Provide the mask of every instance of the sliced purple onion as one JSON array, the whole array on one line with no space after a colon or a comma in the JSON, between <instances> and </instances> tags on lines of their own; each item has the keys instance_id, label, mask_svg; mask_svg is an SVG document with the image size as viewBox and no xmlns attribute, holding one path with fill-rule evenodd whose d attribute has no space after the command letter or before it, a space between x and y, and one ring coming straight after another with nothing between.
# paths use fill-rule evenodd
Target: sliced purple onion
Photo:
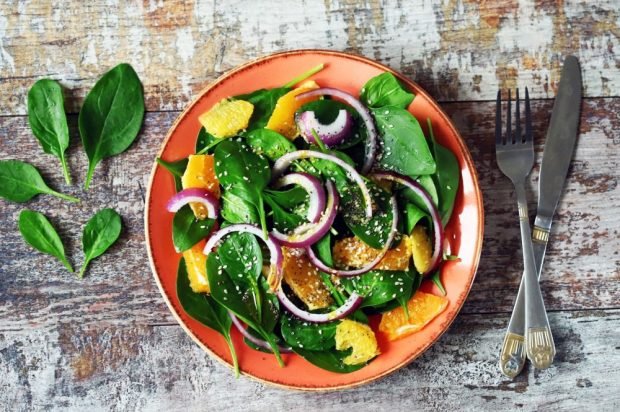
<instances>
[{"instance_id":1,"label":"sliced purple onion","mask_svg":"<svg viewBox=\"0 0 620 412\"><path fill-rule=\"evenodd\" d=\"M392 196L390 201L391 205L391 210L394 217L387 240L381 251L372 261L360 268L352 270L343 270L332 268L323 263L315 253L311 246L306 247L306 252L311 262L320 270L327 273L343 277L349 277L358 276L368 272L374 268L383 258L389 249L397 233L398 217L398 211L396 197Z\"/></svg>"},{"instance_id":2,"label":"sliced purple onion","mask_svg":"<svg viewBox=\"0 0 620 412\"><path fill-rule=\"evenodd\" d=\"M248 224L235 224L222 229L213 234L208 240L203 250L204 255L208 255L219 241L229 234L236 232L252 234L259 238L264 240L270 252L270 269L267 281L271 290L275 292L281 286L283 257L281 246L276 238L270 234L267 235L267 239L264 239L262 229L258 227Z\"/></svg>"},{"instance_id":3,"label":"sliced purple onion","mask_svg":"<svg viewBox=\"0 0 620 412\"><path fill-rule=\"evenodd\" d=\"M305 99L310 97L328 95L341 99L355 109L359 114L366 127L368 134L367 143L365 149L365 159L361 170L362 174L367 174L371 169L375 159L377 151L377 133L372 116L369 111L360 101L350 94L341 90L334 88L319 88L297 95L295 99Z\"/></svg>"},{"instance_id":4,"label":"sliced purple onion","mask_svg":"<svg viewBox=\"0 0 620 412\"><path fill-rule=\"evenodd\" d=\"M325 191L319 179L307 173L290 173L279 179L275 184L275 188L280 188L287 185L296 184L302 187L309 194L309 203L308 207L307 218L310 222L314 223L318 222L325 208L326 200L325 195Z\"/></svg>"},{"instance_id":5,"label":"sliced purple onion","mask_svg":"<svg viewBox=\"0 0 620 412\"><path fill-rule=\"evenodd\" d=\"M267 341L261 339L249 333L240 320L236 316L232 311L228 311L230 317L234 325L237 329L244 337L257 346L268 350L272 351L272 349ZM278 345L278 348L281 353L292 353L292 349L290 347L282 346Z\"/></svg>"},{"instance_id":6,"label":"sliced purple onion","mask_svg":"<svg viewBox=\"0 0 620 412\"><path fill-rule=\"evenodd\" d=\"M322 238L330 229L337 215L340 198L338 193L334 185L329 179L326 184L327 190L327 203L320 219L317 223L309 223L303 224L298 227L290 234L283 234L274 229L272 233L273 237L286 246L298 248L303 248L312 245Z\"/></svg>"},{"instance_id":7,"label":"sliced purple onion","mask_svg":"<svg viewBox=\"0 0 620 412\"><path fill-rule=\"evenodd\" d=\"M353 125L353 118L347 110L340 109L336 118L332 123L326 124L320 123L316 116L315 112L311 111L304 111L296 116L296 122L303 138L310 144L317 144L316 140L312 132L314 130L324 144L329 147L335 146L343 142L350 133Z\"/></svg>"},{"instance_id":8,"label":"sliced purple onion","mask_svg":"<svg viewBox=\"0 0 620 412\"><path fill-rule=\"evenodd\" d=\"M361 304L364 298L353 292L344 303L344 304L331 312L322 314L312 313L297 307L288 297L282 287L277 291L277 296L282 305L291 313L301 319L309 322L318 323L324 323L344 318L355 311Z\"/></svg>"},{"instance_id":9,"label":"sliced purple onion","mask_svg":"<svg viewBox=\"0 0 620 412\"><path fill-rule=\"evenodd\" d=\"M429 267L423 275L427 275L436 270L440 263L442 258L442 247L444 240L444 234L443 227L439 213L431 198L423 188L416 182L412 179L394 172L376 172L370 176L376 179L393 181L401 184L410 189L422 199L431 217L433 225L434 239L433 253Z\"/></svg>"},{"instance_id":10,"label":"sliced purple onion","mask_svg":"<svg viewBox=\"0 0 620 412\"><path fill-rule=\"evenodd\" d=\"M369 220L372 216L372 199L369 190L362 177L354 168L344 161L336 156L325 153L308 150L300 150L288 153L277 159L273 167L272 172L273 176L280 176L290 165L294 161L300 159L313 158L317 158L330 161L344 169L350 179L354 180L360 189L365 203L365 215Z\"/></svg>"},{"instance_id":11,"label":"sliced purple onion","mask_svg":"<svg viewBox=\"0 0 620 412\"><path fill-rule=\"evenodd\" d=\"M208 190L200 188L188 188L176 193L169 201L167 205L167 211L175 213L184 206L190 203L199 203L206 207L207 213L207 217L213 219L217 218L219 211L219 200L211 193Z\"/></svg>"}]
</instances>

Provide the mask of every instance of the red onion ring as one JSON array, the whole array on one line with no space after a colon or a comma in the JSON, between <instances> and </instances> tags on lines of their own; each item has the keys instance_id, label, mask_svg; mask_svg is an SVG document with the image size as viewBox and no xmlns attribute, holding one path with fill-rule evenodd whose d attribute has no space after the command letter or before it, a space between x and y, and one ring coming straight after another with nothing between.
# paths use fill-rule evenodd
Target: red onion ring
<instances>
[{"instance_id":1,"label":"red onion ring","mask_svg":"<svg viewBox=\"0 0 620 412\"><path fill-rule=\"evenodd\" d=\"M309 194L309 204L307 214L307 219L314 224L318 222L325 208L326 199L325 198L325 192L319 179L307 173L290 173L279 179L275 184L275 188L280 188L292 184L296 184L302 187Z\"/></svg>"},{"instance_id":2,"label":"red onion ring","mask_svg":"<svg viewBox=\"0 0 620 412\"><path fill-rule=\"evenodd\" d=\"M377 133L372 116L369 111L360 101L350 94L335 88L319 88L297 95L295 99L304 99L316 96L329 95L341 99L352 107L358 112L368 131L368 139L365 151L365 159L361 170L362 174L367 174L370 170L375 160L377 149Z\"/></svg>"},{"instance_id":3,"label":"red onion ring","mask_svg":"<svg viewBox=\"0 0 620 412\"><path fill-rule=\"evenodd\" d=\"M356 182L360 189L365 202L365 214L369 220L372 216L372 200L370 192L361 175L351 166L336 156L325 153L308 150L300 150L288 153L277 159L273 167L272 172L273 176L280 176L290 165L295 160L309 158L317 158L330 161L341 167L347 172L347 176Z\"/></svg>"},{"instance_id":4,"label":"red onion ring","mask_svg":"<svg viewBox=\"0 0 620 412\"><path fill-rule=\"evenodd\" d=\"M248 332L241 322L233 312L229 311L228 312L233 324L242 335L251 342L257 346L271 351L273 351L268 342L257 337ZM278 345L278 348L281 353L292 353L292 348Z\"/></svg>"},{"instance_id":5,"label":"red onion ring","mask_svg":"<svg viewBox=\"0 0 620 412\"><path fill-rule=\"evenodd\" d=\"M315 323L324 323L344 318L355 311L361 304L364 298L353 292L344 303L344 304L331 312L320 314L308 312L296 306L288 297L282 287L277 291L277 296L282 305L290 312L294 315L303 320Z\"/></svg>"},{"instance_id":6,"label":"red onion ring","mask_svg":"<svg viewBox=\"0 0 620 412\"><path fill-rule=\"evenodd\" d=\"M435 205L430 197L422 187L412 179L394 172L376 172L371 175L371 177L381 180L390 180L401 184L412 190L415 193L422 199L431 216L433 225L434 239L433 253L429 267L423 275L427 275L436 270L441 262L442 256L442 247L444 239L444 232L443 227L439 213Z\"/></svg>"},{"instance_id":7,"label":"red onion ring","mask_svg":"<svg viewBox=\"0 0 620 412\"><path fill-rule=\"evenodd\" d=\"M349 277L358 276L368 272L374 268L383 258L389 249L397 233L398 217L398 211L396 197L392 196L390 200L392 209L393 219L388 238L380 253L372 261L360 268L352 270L341 270L330 267L323 263L315 253L311 246L306 246L306 252L311 262L320 270L327 273L343 277Z\"/></svg>"},{"instance_id":8,"label":"red onion ring","mask_svg":"<svg viewBox=\"0 0 620 412\"><path fill-rule=\"evenodd\" d=\"M204 255L208 255L218 242L228 234L236 232L253 234L265 242L270 252L270 271L267 280L271 290L274 292L279 289L282 277L282 268L283 256L281 246L275 237L270 234L267 235L267 239L264 239L262 229L258 227L248 224L234 224L215 232L208 240L203 250Z\"/></svg>"},{"instance_id":9,"label":"red onion ring","mask_svg":"<svg viewBox=\"0 0 620 412\"><path fill-rule=\"evenodd\" d=\"M211 193L205 189L199 188L188 188L177 193L167 202L167 211L175 213L184 206L190 203L199 203L206 207L207 213L207 217L213 219L217 218L219 211L219 200Z\"/></svg>"},{"instance_id":10,"label":"red onion ring","mask_svg":"<svg viewBox=\"0 0 620 412\"><path fill-rule=\"evenodd\" d=\"M316 140L312 132L314 130L326 146L331 147L342 143L347 136L351 131L353 124L353 118L347 110L341 109L333 122L329 124L324 124L320 123L316 116L315 112L311 111L304 111L296 116L296 122L301 134L305 141L311 144L317 144Z\"/></svg>"},{"instance_id":11,"label":"red onion ring","mask_svg":"<svg viewBox=\"0 0 620 412\"><path fill-rule=\"evenodd\" d=\"M283 234L274 229L272 233L273 237L278 240L280 244L291 247L301 248L314 244L324 236L330 229L337 215L340 198L338 193L334 185L329 179L326 184L327 190L327 203L320 219L317 223L309 223L301 225L294 230L290 235Z\"/></svg>"}]
</instances>

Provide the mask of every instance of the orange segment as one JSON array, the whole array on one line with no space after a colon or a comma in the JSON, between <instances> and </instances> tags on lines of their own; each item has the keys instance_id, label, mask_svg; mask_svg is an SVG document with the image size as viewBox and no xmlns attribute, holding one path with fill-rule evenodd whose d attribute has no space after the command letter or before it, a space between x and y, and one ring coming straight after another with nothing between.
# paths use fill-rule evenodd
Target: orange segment
<instances>
[{"instance_id":1,"label":"orange segment","mask_svg":"<svg viewBox=\"0 0 620 412\"><path fill-rule=\"evenodd\" d=\"M228 100L224 99L219 102L208 111L199 116L198 120L204 127L208 133L218 138L224 138L233 136L241 130L246 129L254 109L253 103L241 100Z\"/></svg>"},{"instance_id":2,"label":"orange segment","mask_svg":"<svg viewBox=\"0 0 620 412\"><path fill-rule=\"evenodd\" d=\"M321 279L317 268L313 265L305 254L300 254L298 249L291 249L284 247L282 249L284 257L283 264L283 278L295 294L307 305L310 310L320 309L329 307L333 303L331 295Z\"/></svg>"},{"instance_id":3,"label":"orange segment","mask_svg":"<svg viewBox=\"0 0 620 412\"><path fill-rule=\"evenodd\" d=\"M389 340L396 340L416 332L420 330L433 319L445 310L448 304L448 298L417 291L407 304L409 315L408 320L402 307L396 308L383 314L379 326L379 331L387 335Z\"/></svg>"},{"instance_id":4,"label":"orange segment","mask_svg":"<svg viewBox=\"0 0 620 412\"><path fill-rule=\"evenodd\" d=\"M209 293L210 291L206 270L206 263L207 257L203 253L203 249L207 241L204 240L199 242L191 248L183 252L183 256L185 260L191 289L197 293Z\"/></svg>"},{"instance_id":5,"label":"orange segment","mask_svg":"<svg viewBox=\"0 0 620 412\"><path fill-rule=\"evenodd\" d=\"M379 255L381 249L376 249L372 248L356 237L350 237L337 241L334 246L333 252L334 262L337 267L344 267L359 268L370 262ZM389 250L374 269L379 270L407 270L409 266L409 262L411 255L411 250L408 246L407 236L403 236L403 238L397 247Z\"/></svg>"},{"instance_id":6,"label":"orange segment","mask_svg":"<svg viewBox=\"0 0 620 412\"><path fill-rule=\"evenodd\" d=\"M192 188L199 188L206 189L219 198L220 192L219 182L216 176L214 166L214 157L211 155L190 155L188 159L188 165L182 177L182 185L183 189ZM204 219L207 215L207 210L203 205L196 203L191 203L190 206L194 212L195 216L200 219Z\"/></svg>"},{"instance_id":7,"label":"orange segment","mask_svg":"<svg viewBox=\"0 0 620 412\"><path fill-rule=\"evenodd\" d=\"M291 140L298 136L298 132L294 118L295 112L303 105L311 101L318 100L320 96L318 96L302 99L296 99L296 96L302 93L319 88L318 84L311 80L303 83L298 87L292 90L279 98L271 115L266 126L266 128L277 132Z\"/></svg>"},{"instance_id":8,"label":"orange segment","mask_svg":"<svg viewBox=\"0 0 620 412\"><path fill-rule=\"evenodd\" d=\"M336 329L335 339L336 343L335 348L338 350L345 350L352 348L351 354L343 359L343 363L349 365L355 365L367 362L371 359L380 354L380 352L374 332L368 325L344 318L338 325Z\"/></svg>"},{"instance_id":9,"label":"orange segment","mask_svg":"<svg viewBox=\"0 0 620 412\"><path fill-rule=\"evenodd\" d=\"M431 260L433 251L430 237L428 235L426 228L420 225L414 226L414 228L409 239L409 246L410 252L413 257L414 265L416 269L419 273L424 273L429 267Z\"/></svg>"}]
</instances>

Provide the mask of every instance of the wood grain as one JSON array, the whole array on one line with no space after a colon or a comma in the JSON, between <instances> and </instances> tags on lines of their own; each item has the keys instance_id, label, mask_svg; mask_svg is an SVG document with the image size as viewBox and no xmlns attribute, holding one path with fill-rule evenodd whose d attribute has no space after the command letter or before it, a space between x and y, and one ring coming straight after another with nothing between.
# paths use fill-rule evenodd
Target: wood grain
<instances>
[{"instance_id":1,"label":"wood grain","mask_svg":"<svg viewBox=\"0 0 620 412\"><path fill-rule=\"evenodd\" d=\"M20 0L0 4L0 95L7 96L0 104L0 115L24 114L27 90L36 79L46 77L60 79L71 97L69 109L76 112L84 95L104 71L122 61L127 61L135 67L144 83L148 110L181 110L205 84L225 71L251 59L277 51L299 48L325 48L353 52L377 59L417 81L439 101L492 100L498 87L530 86L532 97L541 98L553 97L558 83L562 58L570 52L578 56L583 66L585 97L617 97L620 84L618 50L620 46L617 0L598 1L595 7L586 1L489 2L485 1L403 2L396 0L336 1L291 1L283 8L274 0L260 2L237 0L223 2L177 0L162 2L64 1L28 2Z\"/></svg>"}]
</instances>

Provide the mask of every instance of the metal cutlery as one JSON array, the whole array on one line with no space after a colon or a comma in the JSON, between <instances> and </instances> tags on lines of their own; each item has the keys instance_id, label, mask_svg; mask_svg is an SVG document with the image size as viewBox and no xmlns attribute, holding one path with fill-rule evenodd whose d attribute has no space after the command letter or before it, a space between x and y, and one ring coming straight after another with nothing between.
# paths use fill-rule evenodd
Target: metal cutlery
<instances>
[{"instance_id":1,"label":"metal cutlery","mask_svg":"<svg viewBox=\"0 0 620 412\"><path fill-rule=\"evenodd\" d=\"M525 133L521 134L520 108L519 91L516 92L516 124L514 136L512 132L510 91L508 92L506 134L502 136L501 107L501 91L498 91L496 113L496 157L499 168L512 182L515 188L518 206L524 264L523 280L525 287L525 353L536 368L543 369L550 366L555 355L555 348L539 283L537 277L528 213L527 201L525 189L525 179L530 173L534 163L532 123L528 89L526 87L525 106ZM523 352L523 342L520 342L522 349L514 348L516 352ZM515 364L510 361L505 364L510 368Z\"/></svg>"},{"instance_id":2,"label":"metal cutlery","mask_svg":"<svg viewBox=\"0 0 620 412\"><path fill-rule=\"evenodd\" d=\"M537 212L532 235L535 264L538 278L540 277L553 216L560 197L572 156L578 132L581 98L581 88L582 84L579 63L576 57L569 56L565 59L557 95L555 100L549 128L547 132L539 180L539 196ZM525 354L523 348L525 329L525 307L524 284L522 280L502 348L500 359L500 369L507 376L512 378L519 374L525 364Z\"/></svg>"}]
</instances>

